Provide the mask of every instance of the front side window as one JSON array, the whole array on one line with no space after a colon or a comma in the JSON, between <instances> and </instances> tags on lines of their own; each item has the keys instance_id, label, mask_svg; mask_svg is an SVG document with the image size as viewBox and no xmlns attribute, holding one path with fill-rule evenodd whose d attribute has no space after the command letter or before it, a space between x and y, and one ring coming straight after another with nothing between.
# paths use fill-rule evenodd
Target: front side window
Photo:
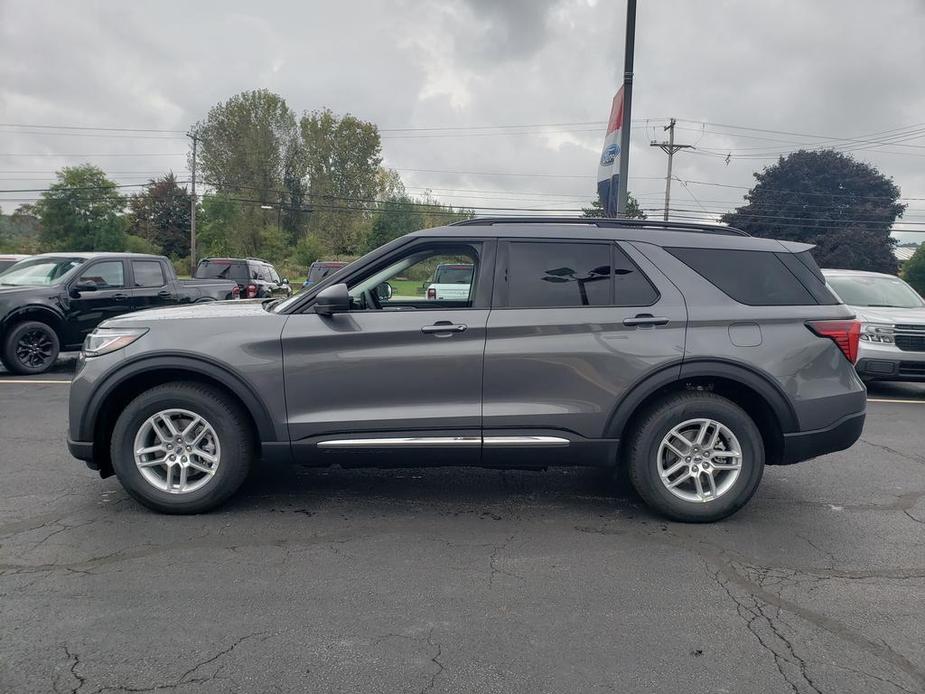
<instances>
[{"instance_id":1,"label":"front side window","mask_svg":"<svg viewBox=\"0 0 925 694\"><path fill-rule=\"evenodd\" d=\"M412 251L349 287L352 307L356 310L468 308L472 306L478 265L478 254L473 246L434 246ZM444 276L438 269L449 266L467 268L462 275ZM451 279L455 282L438 282L439 279Z\"/></svg>"},{"instance_id":2,"label":"front side window","mask_svg":"<svg viewBox=\"0 0 925 694\"><path fill-rule=\"evenodd\" d=\"M165 283L163 272L160 263L156 261L133 261L132 266L133 270L135 287L146 288L162 287Z\"/></svg>"},{"instance_id":3,"label":"front side window","mask_svg":"<svg viewBox=\"0 0 925 694\"><path fill-rule=\"evenodd\" d=\"M124 279L124 270L122 261L104 261L93 264L82 272L79 276L78 282L92 283L96 285L98 289L103 289L122 288L125 286Z\"/></svg>"}]
</instances>

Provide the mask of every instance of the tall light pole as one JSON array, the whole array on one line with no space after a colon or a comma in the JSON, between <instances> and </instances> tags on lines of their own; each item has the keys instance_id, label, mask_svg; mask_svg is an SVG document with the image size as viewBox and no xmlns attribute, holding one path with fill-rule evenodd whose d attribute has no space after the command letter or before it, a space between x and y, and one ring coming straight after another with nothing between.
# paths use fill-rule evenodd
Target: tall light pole
<instances>
[{"instance_id":1,"label":"tall light pole","mask_svg":"<svg viewBox=\"0 0 925 694\"><path fill-rule=\"evenodd\" d=\"M198 141L198 137L192 132L187 135L192 139L193 147L191 170L191 191L190 246L190 269L191 275L195 274L197 263L196 232L196 213L197 209L196 188L196 174Z\"/></svg>"},{"instance_id":2,"label":"tall light pole","mask_svg":"<svg viewBox=\"0 0 925 694\"><path fill-rule=\"evenodd\" d=\"M626 34L625 47L623 93L624 99L621 138L620 165L618 189L617 210L618 216L625 216L627 200L630 138L632 91L636 12L636 0L627 0Z\"/></svg>"}]
</instances>

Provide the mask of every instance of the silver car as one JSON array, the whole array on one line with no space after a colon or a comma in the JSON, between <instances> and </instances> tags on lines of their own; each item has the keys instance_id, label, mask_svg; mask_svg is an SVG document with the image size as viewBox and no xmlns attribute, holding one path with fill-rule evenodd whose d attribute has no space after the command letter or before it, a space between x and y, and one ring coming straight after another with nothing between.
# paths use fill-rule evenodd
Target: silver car
<instances>
[{"instance_id":1,"label":"silver car","mask_svg":"<svg viewBox=\"0 0 925 694\"><path fill-rule=\"evenodd\" d=\"M925 381L925 300L903 280L893 275L862 271L824 269L823 273L828 284L845 303L856 312L860 325L859 351L856 369L863 380Z\"/></svg>"}]
</instances>

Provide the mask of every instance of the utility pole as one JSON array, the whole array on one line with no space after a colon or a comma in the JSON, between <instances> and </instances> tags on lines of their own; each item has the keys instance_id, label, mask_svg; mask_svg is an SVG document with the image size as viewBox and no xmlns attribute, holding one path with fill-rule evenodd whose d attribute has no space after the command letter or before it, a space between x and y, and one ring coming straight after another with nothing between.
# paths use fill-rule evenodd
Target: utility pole
<instances>
[{"instance_id":1,"label":"utility pole","mask_svg":"<svg viewBox=\"0 0 925 694\"><path fill-rule=\"evenodd\" d=\"M627 0L623 93L624 98L621 137L620 162L618 184L617 215L624 216L627 202L629 159L632 95L636 10L636 0Z\"/></svg>"},{"instance_id":2,"label":"utility pole","mask_svg":"<svg viewBox=\"0 0 925 694\"><path fill-rule=\"evenodd\" d=\"M649 146L658 147L664 151L668 156L668 161L666 181L664 217L664 221L668 221L669 217L670 196L672 173L673 156L675 152L685 149L693 149L693 145L681 144L675 144L674 139L674 135L676 119L671 117L669 124L662 129L669 132L669 138L668 142L661 142L651 141Z\"/></svg>"},{"instance_id":3,"label":"utility pole","mask_svg":"<svg viewBox=\"0 0 925 694\"><path fill-rule=\"evenodd\" d=\"M192 276L195 272L197 265L196 230L196 213L197 209L196 186L196 178L198 138L195 134L190 133L188 136L192 139L193 147L191 170L191 199L190 254L190 271Z\"/></svg>"}]
</instances>

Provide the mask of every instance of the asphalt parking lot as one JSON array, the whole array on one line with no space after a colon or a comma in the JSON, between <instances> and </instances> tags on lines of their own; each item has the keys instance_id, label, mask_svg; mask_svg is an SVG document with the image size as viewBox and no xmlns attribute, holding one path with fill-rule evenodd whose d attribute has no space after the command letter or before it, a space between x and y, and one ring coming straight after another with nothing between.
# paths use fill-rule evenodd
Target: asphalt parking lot
<instances>
[{"instance_id":1,"label":"asphalt parking lot","mask_svg":"<svg viewBox=\"0 0 925 694\"><path fill-rule=\"evenodd\" d=\"M922 692L925 680L925 387L896 385L873 388L864 438L851 450L798 466L768 469L759 492L745 510L721 524L697 526L668 523L648 513L636 497L593 470L491 471L458 469L367 471L293 469L262 474L221 511L200 517L165 517L148 512L126 496L114 478L102 480L66 454L67 360L41 378L0 378L0 692L595 692Z\"/></svg>"}]
</instances>

